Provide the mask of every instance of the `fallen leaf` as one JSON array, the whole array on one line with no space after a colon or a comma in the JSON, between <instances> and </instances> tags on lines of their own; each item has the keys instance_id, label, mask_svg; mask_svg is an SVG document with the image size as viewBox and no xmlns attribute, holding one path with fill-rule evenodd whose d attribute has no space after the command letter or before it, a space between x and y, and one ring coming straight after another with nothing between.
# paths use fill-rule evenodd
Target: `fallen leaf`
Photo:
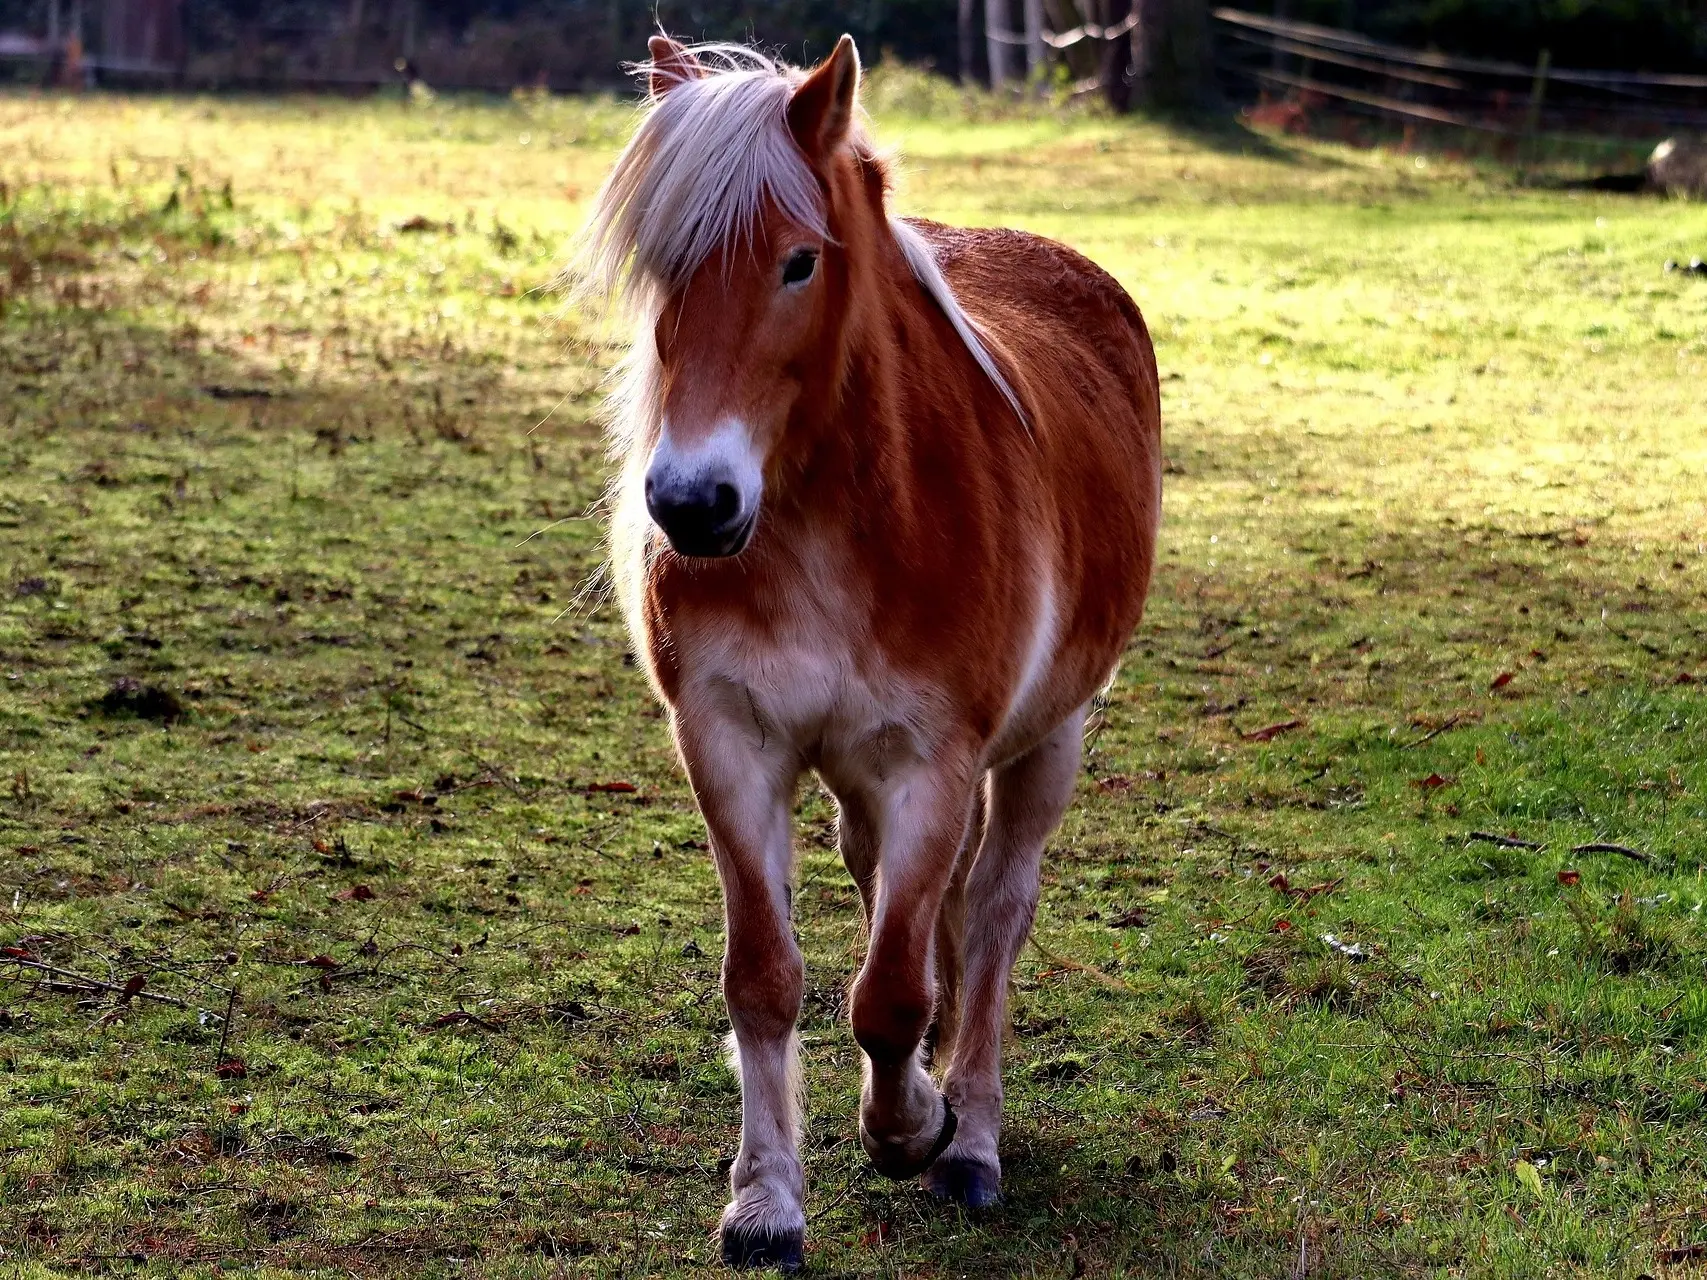
<instances>
[{"instance_id":1,"label":"fallen leaf","mask_svg":"<svg viewBox=\"0 0 1707 1280\"><path fill-rule=\"evenodd\" d=\"M1284 893L1290 891L1290 884L1288 878L1284 872L1278 872L1267 881L1271 888Z\"/></svg>"},{"instance_id":2,"label":"fallen leaf","mask_svg":"<svg viewBox=\"0 0 1707 1280\"><path fill-rule=\"evenodd\" d=\"M632 782L618 780L620 781L596 782L588 785L586 789L587 793L626 794L635 793L639 788Z\"/></svg>"},{"instance_id":3,"label":"fallen leaf","mask_svg":"<svg viewBox=\"0 0 1707 1280\"><path fill-rule=\"evenodd\" d=\"M146 985L146 978L141 975L135 975L127 980L120 996L121 1002L127 1002L141 992Z\"/></svg>"},{"instance_id":4,"label":"fallen leaf","mask_svg":"<svg viewBox=\"0 0 1707 1280\"><path fill-rule=\"evenodd\" d=\"M1515 679L1515 673L1508 671L1503 671L1495 676L1490 685L1490 690L1499 690L1504 688Z\"/></svg>"},{"instance_id":5,"label":"fallen leaf","mask_svg":"<svg viewBox=\"0 0 1707 1280\"><path fill-rule=\"evenodd\" d=\"M1272 931L1278 933L1283 933L1291 930L1294 927L1288 919L1282 918L1275 921L1272 927Z\"/></svg>"},{"instance_id":6,"label":"fallen leaf","mask_svg":"<svg viewBox=\"0 0 1707 1280\"><path fill-rule=\"evenodd\" d=\"M1284 733L1304 727L1307 722L1302 719L1296 719L1274 724L1240 735L1243 740L1254 742L1267 742Z\"/></svg>"},{"instance_id":7,"label":"fallen leaf","mask_svg":"<svg viewBox=\"0 0 1707 1280\"><path fill-rule=\"evenodd\" d=\"M1543 1184L1538 1170L1535 1165L1527 1161L1519 1161L1514 1162L1513 1171L1518 1181L1529 1190L1538 1199L1543 1198Z\"/></svg>"},{"instance_id":8,"label":"fallen leaf","mask_svg":"<svg viewBox=\"0 0 1707 1280\"><path fill-rule=\"evenodd\" d=\"M1581 871L1574 869L1562 869L1557 872L1557 880L1559 884L1566 886L1574 886L1580 883L1581 877Z\"/></svg>"},{"instance_id":9,"label":"fallen leaf","mask_svg":"<svg viewBox=\"0 0 1707 1280\"><path fill-rule=\"evenodd\" d=\"M1697 684L1698 680L1691 672L1685 672L1680 672L1675 678L1672 683L1680 686Z\"/></svg>"},{"instance_id":10,"label":"fallen leaf","mask_svg":"<svg viewBox=\"0 0 1707 1280\"><path fill-rule=\"evenodd\" d=\"M220 1062L215 1066L214 1071L216 1078L223 1079L244 1079L247 1075L247 1066L243 1059L231 1058Z\"/></svg>"},{"instance_id":11,"label":"fallen leaf","mask_svg":"<svg viewBox=\"0 0 1707 1280\"><path fill-rule=\"evenodd\" d=\"M1455 778L1437 773L1432 773L1424 778L1413 781L1411 785L1426 791L1431 791L1452 785L1455 781Z\"/></svg>"},{"instance_id":12,"label":"fallen leaf","mask_svg":"<svg viewBox=\"0 0 1707 1280\"><path fill-rule=\"evenodd\" d=\"M348 889L332 894L333 899L344 901L372 901L376 896L374 892L367 884L358 884Z\"/></svg>"},{"instance_id":13,"label":"fallen leaf","mask_svg":"<svg viewBox=\"0 0 1707 1280\"><path fill-rule=\"evenodd\" d=\"M340 967L339 963L326 954L319 954L299 963L306 966L328 971L336 970Z\"/></svg>"}]
</instances>

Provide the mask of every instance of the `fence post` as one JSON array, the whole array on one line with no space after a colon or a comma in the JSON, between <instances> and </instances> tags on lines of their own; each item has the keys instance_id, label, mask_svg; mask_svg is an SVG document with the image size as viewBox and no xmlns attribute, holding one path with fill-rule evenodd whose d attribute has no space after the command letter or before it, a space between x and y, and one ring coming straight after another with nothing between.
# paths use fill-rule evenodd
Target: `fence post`
<instances>
[{"instance_id":1,"label":"fence post","mask_svg":"<svg viewBox=\"0 0 1707 1280\"><path fill-rule=\"evenodd\" d=\"M1044 69L1045 57L1043 0L1022 0L1025 32L1026 66L1027 80L1034 82L1039 81Z\"/></svg>"},{"instance_id":2,"label":"fence post","mask_svg":"<svg viewBox=\"0 0 1707 1280\"><path fill-rule=\"evenodd\" d=\"M1011 31L1010 12L1007 0L985 0L985 17L987 48L991 88L1000 91L1010 78L1011 58L1012 51L1007 39Z\"/></svg>"},{"instance_id":3,"label":"fence post","mask_svg":"<svg viewBox=\"0 0 1707 1280\"><path fill-rule=\"evenodd\" d=\"M1533 164L1537 145L1536 138L1539 128L1551 58L1550 48L1542 48L1538 56L1524 125L1522 144L1524 165Z\"/></svg>"},{"instance_id":4,"label":"fence post","mask_svg":"<svg viewBox=\"0 0 1707 1280\"><path fill-rule=\"evenodd\" d=\"M959 80L964 87L974 83L975 76L974 59L974 0L958 0L957 19L957 47Z\"/></svg>"}]
</instances>

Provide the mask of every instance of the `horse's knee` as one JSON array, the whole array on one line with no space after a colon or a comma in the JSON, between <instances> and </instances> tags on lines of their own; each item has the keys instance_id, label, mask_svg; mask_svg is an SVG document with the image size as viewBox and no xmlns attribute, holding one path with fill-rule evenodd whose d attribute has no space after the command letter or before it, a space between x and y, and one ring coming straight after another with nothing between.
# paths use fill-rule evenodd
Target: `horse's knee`
<instances>
[{"instance_id":1,"label":"horse's knee","mask_svg":"<svg viewBox=\"0 0 1707 1280\"><path fill-rule=\"evenodd\" d=\"M758 1039L773 1039L789 1034L797 1022L804 994L804 963L797 948L786 948L730 950L723 968L723 989L731 1020L738 1036L751 1036Z\"/></svg>"},{"instance_id":2,"label":"horse's knee","mask_svg":"<svg viewBox=\"0 0 1707 1280\"><path fill-rule=\"evenodd\" d=\"M869 1058L876 1062L899 1062L911 1056L918 1048L928 1027L933 1008L931 992L923 981L889 983L875 980L869 975L862 978L855 988L850 1013L854 1038Z\"/></svg>"}]
</instances>

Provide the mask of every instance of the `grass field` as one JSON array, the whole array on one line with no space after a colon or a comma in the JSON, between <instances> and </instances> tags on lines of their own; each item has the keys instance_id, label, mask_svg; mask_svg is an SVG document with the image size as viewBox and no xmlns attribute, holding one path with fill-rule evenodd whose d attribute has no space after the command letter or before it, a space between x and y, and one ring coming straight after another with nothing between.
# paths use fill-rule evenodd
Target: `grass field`
<instances>
[{"instance_id":1,"label":"grass field","mask_svg":"<svg viewBox=\"0 0 1707 1280\"><path fill-rule=\"evenodd\" d=\"M576 599L600 560L598 382L619 348L545 289L628 118L609 102L375 103L0 98L0 1273L471 1276L692 1274L708 1264L738 1122L738 1089L720 1057L720 906L699 823L613 609ZM1412 156L1049 113L919 113L917 84L879 85L878 133L908 156L901 207L954 221L1018 224L1074 242L1127 284L1157 334L1169 461L1163 555L1149 614L1095 731L1079 796L1051 849L1035 942L1019 964L1005 1145L1006 1205L973 1220L869 1174L855 1136L856 1054L842 1011L861 928L822 794L800 797L798 923L808 958L809 1266L820 1275L1628 1276L1707 1264L1707 282L1661 268L1707 250L1707 206L1516 187L1501 171Z\"/></svg>"}]
</instances>

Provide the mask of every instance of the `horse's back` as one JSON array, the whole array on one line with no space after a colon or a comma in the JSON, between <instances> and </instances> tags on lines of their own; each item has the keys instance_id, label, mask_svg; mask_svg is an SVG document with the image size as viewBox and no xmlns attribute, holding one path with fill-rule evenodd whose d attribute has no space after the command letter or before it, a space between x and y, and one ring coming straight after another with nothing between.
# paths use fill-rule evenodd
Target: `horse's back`
<instances>
[{"instance_id":1,"label":"horse's back","mask_svg":"<svg viewBox=\"0 0 1707 1280\"><path fill-rule=\"evenodd\" d=\"M1156 366L1150 335L1136 304L1116 280L1091 260L1066 245L1022 231L1003 228L959 228L921 221L916 224L937 249L939 263L962 304L991 336L1030 394L1030 409L1047 431L1051 419L1086 413L1115 428L1131 425L1147 436L1159 434L1159 398Z\"/></svg>"}]
</instances>

